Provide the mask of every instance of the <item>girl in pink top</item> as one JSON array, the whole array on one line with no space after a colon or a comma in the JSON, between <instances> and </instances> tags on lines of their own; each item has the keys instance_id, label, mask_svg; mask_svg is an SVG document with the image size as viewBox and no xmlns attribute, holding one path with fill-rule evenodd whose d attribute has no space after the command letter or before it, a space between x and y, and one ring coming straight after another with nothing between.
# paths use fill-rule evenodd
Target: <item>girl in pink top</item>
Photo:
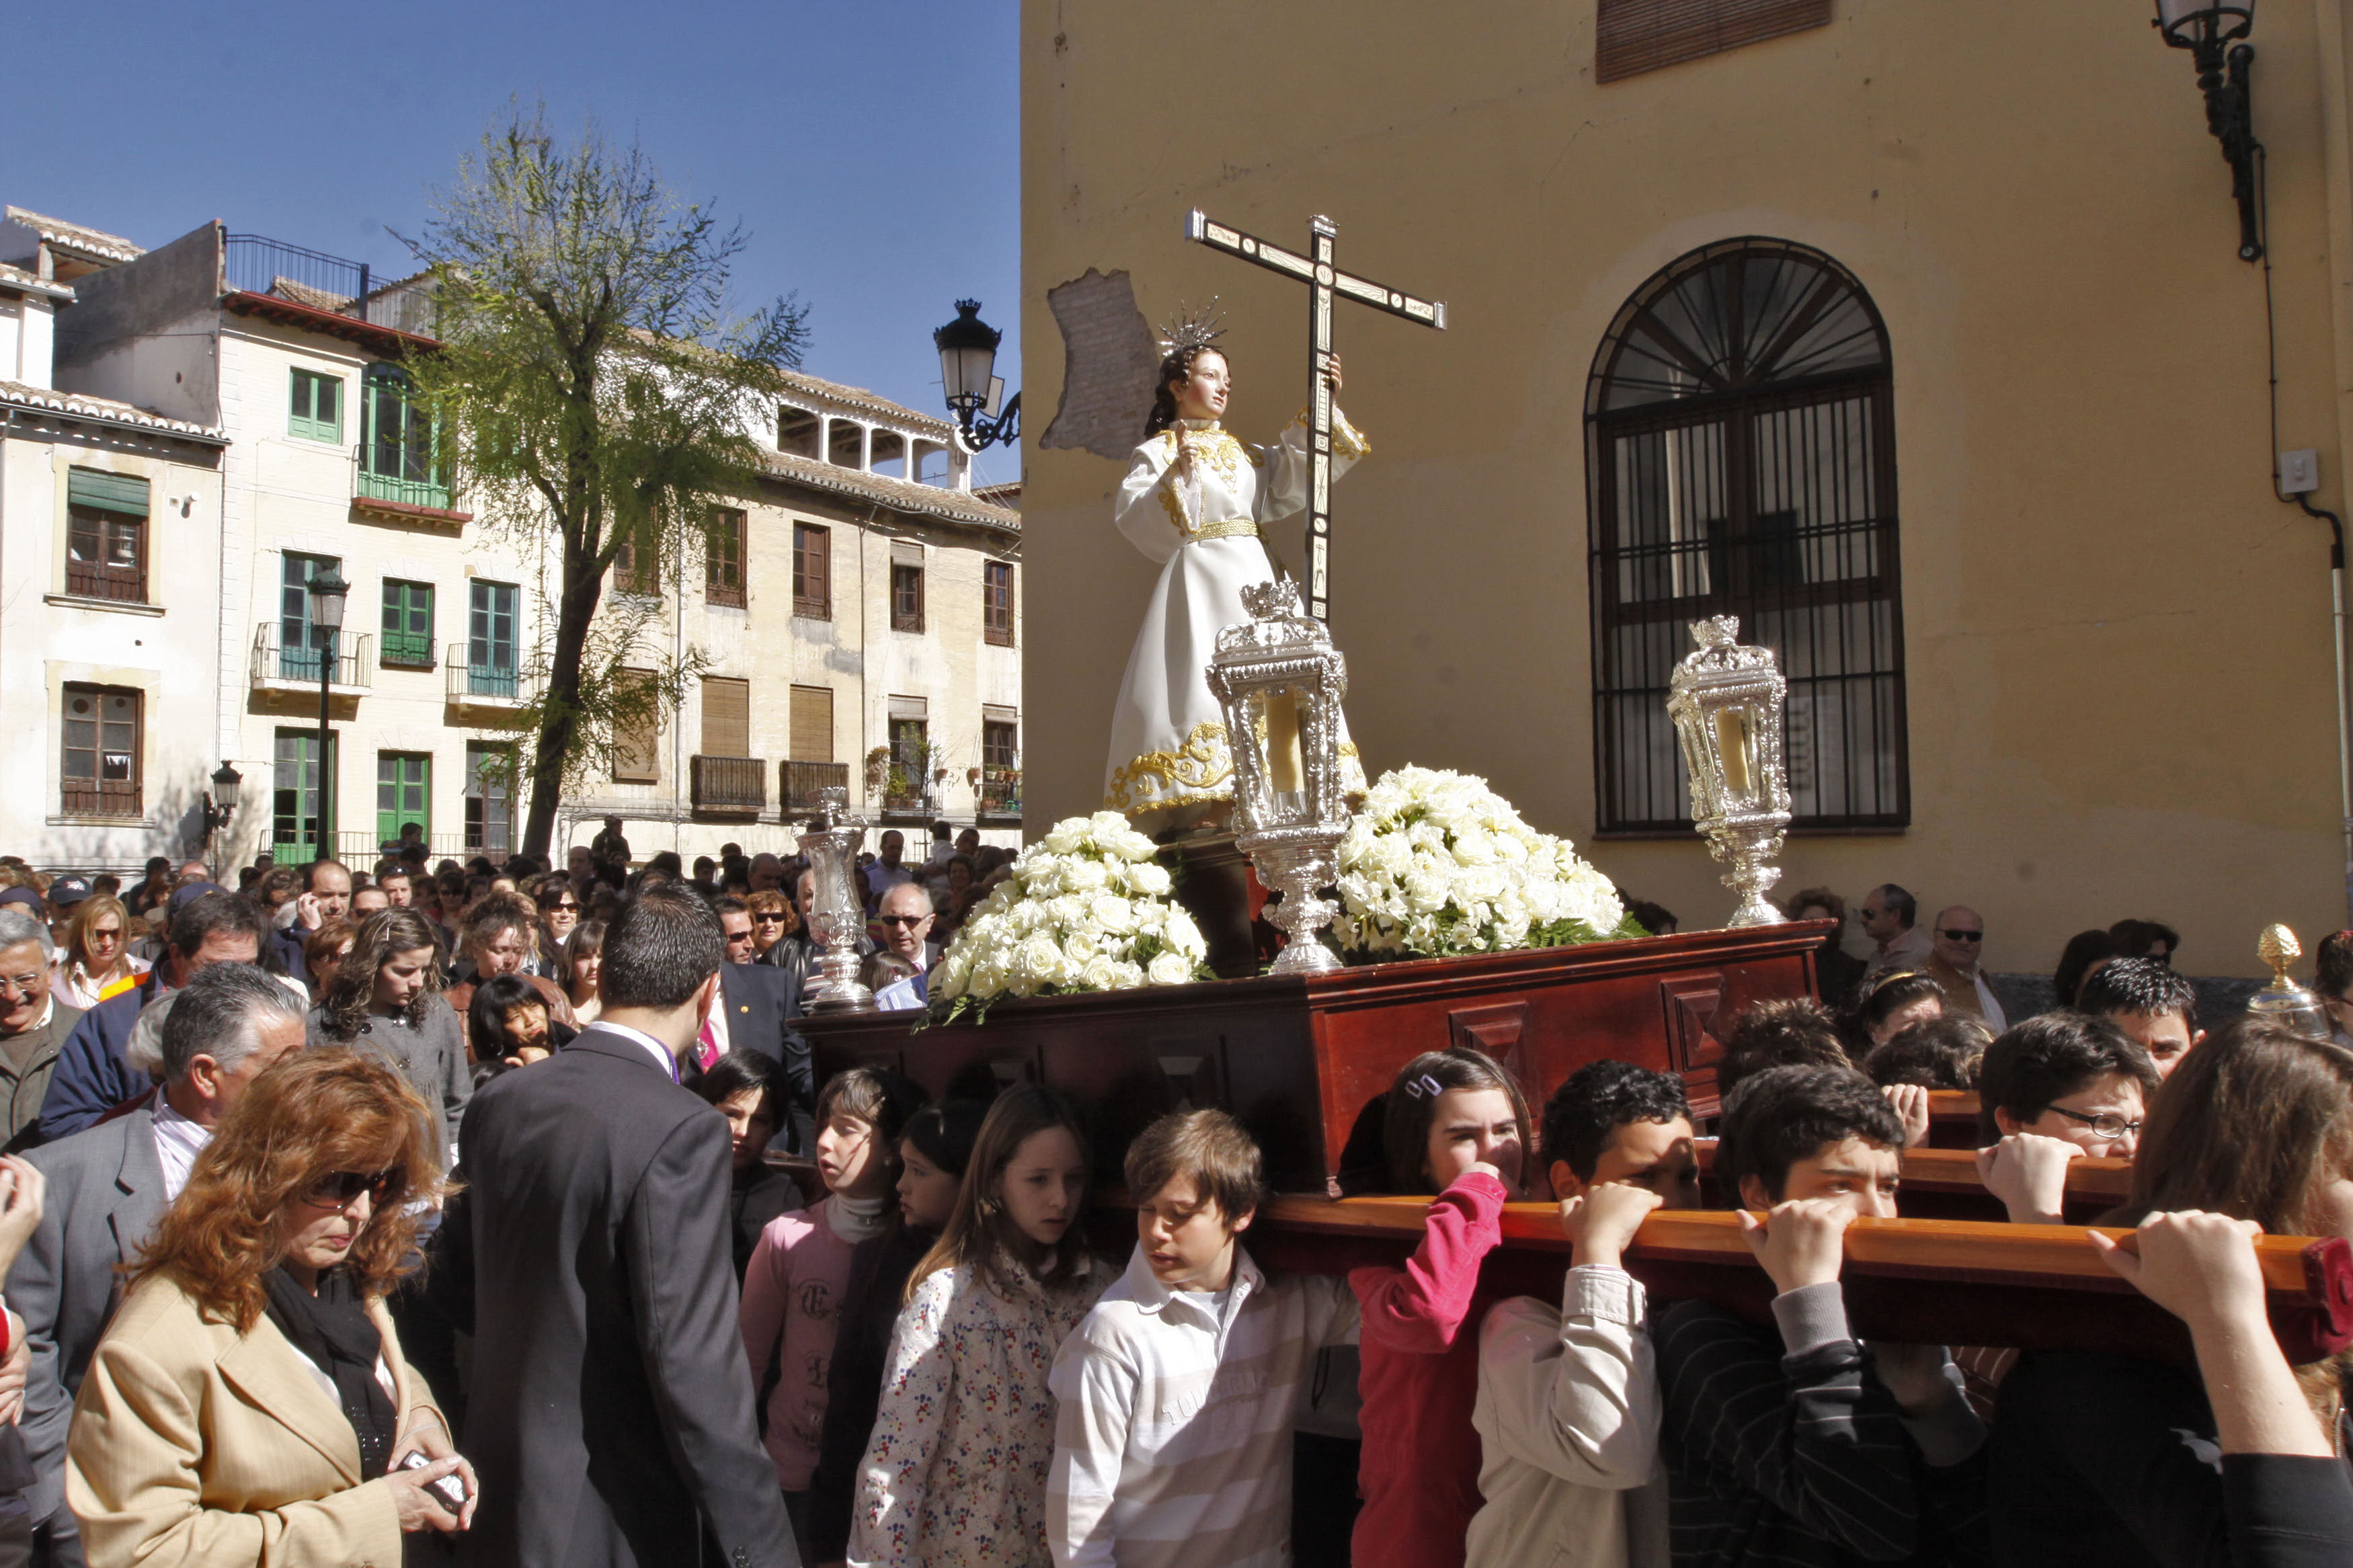
<instances>
[{"instance_id":1,"label":"girl in pink top","mask_svg":"<svg viewBox=\"0 0 2353 1568\"><path fill-rule=\"evenodd\" d=\"M859 1242L884 1233L895 1220L894 1185L898 1178L898 1139L907 1119L924 1103L921 1088L897 1073L860 1067L830 1079L818 1100L817 1165L827 1193L818 1203L772 1220L759 1238L744 1278L739 1324L764 1415L764 1435L806 1562L806 1496L819 1454L827 1402L827 1376L839 1329L838 1306L849 1279L853 1251Z\"/></svg>"},{"instance_id":2,"label":"girl in pink top","mask_svg":"<svg viewBox=\"0 0 2353 1568\"><path fill-rule=\"evenodd\" d=\"M1360 1510L1352 1537L1355 1568L1461 1568L1466 1531L1482 1500L1478 1484L1482 1452L1471 1421L1477 1394L1478 1325L1493 1300L1479 1287L1482 1260L1499 1243L1501 1206L1518 1194L1529 1125L1523 1093L1504 1068L1477 1050L1460 1047L1419 1056L1402 1068L1387 1099L1383 1145L1394 1191L1434 1194L1421 1244L1406 1265L1361 1268L1348 1277L1362 1308Z\"/></svg>"}]
</instances>

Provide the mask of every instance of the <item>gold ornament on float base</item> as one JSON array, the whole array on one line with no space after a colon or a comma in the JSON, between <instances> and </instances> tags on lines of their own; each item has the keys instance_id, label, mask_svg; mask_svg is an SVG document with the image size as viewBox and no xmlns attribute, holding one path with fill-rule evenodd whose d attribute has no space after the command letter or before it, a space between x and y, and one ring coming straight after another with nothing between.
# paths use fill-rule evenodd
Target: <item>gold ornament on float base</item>
<instances>
[{"instance_id":1,"label":"gold ornament on float base","mask_svg":"<svg viewBox=\"0 0 2353 1568\"><path fill-rule=\"evenodd\" d=\"M2276 1020L2303 1035L2320 1039L2330 1038L2332 1031L2327 1015L2316 995L2287 975L2287 966L2302 954L2301 944L2291 928L2275 922L2264 928L2258 940L2258 958L2273 970L2273 983L2249 998L2247 1012Z\"/></svg>"},{"instance_id":2,"label":"gold ornament on float base","mask_svg":"<svg viewBox=\"0 0 2353 1568\"><path fill-rule=\"evenodd\" d=\"M1741 898L1726 929L1782 923L1786 918L1763 897L1781 873L1772 862L1780 851L1792 805L1785 779L1781 734L1787 686L1771 648L1737 643L1738 618L1720 616L1694 623L1689 629L1698 647L1672 671L1667 710L1678 734L1688 776L1694 826L1708 838L1711 857L1729 867L1720 880Z\"/></svg>"}]
</instances>

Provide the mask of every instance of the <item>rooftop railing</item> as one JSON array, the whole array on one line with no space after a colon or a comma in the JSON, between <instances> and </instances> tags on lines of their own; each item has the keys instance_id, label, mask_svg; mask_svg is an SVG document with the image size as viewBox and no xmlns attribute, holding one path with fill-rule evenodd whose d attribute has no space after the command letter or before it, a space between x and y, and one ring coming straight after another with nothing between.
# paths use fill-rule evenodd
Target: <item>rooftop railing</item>
<instances>
[{"instance_id":1,"label":"rooftop railing","mask_svg":"<svg viewBox=\"0 0 2353 1568\"><path fill-rule=\"evenodd\" d=\"M368 265L256 235L227 236L223 279L227 289L269 296L417 335L434 336L433 303L429 292L411 278L389 278L374 272Z\"/></svg>"}]
</instances>

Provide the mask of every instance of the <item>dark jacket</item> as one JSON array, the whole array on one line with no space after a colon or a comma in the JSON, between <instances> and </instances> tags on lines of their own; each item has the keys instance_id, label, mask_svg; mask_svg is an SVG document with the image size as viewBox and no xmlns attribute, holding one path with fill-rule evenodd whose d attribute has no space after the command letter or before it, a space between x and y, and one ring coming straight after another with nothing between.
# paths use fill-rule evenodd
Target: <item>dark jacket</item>
<instances>
[{"instance_id":1,"label":"dark jacket","mask_svg":"<svg viewBox=\"0 0 2353 1568\"><path fill-rule=\"evenodd\" d=\"M47 1142L86 1129L111 1108L146 1091L153 1084L142 1076L135 1077L123 1060L122 1051L142 1010L167 990L160 964L132 986L84 1013L64 1042L41 1103L38 1138Z\"/></svg>"},{"instance_id":2,"label":"dark jacket","mask_svg":"<svg viewBox=\"0 0 2353 1568\"><path fill-rule=\"evenodd\" d=\"M0 1043L0 1142L14 1145L21 1133L26 1144L38 1139L37 1125L47 1090L53 1077L64 1044L84 1015L84 1010L53 999L47 1020L18 1040ZM5 1047L21 1044L25 1047L20 1065L11 1059Z\"/></svg>"},{"instance_id":3,"label":"dark jacket","mask_svg":"<svg viewBox=\"0 0 2353 1568\"><path fill-rule=\"evenodd\" d=\"M731 1182L728 1127L715 1110L677 1085L638 1042L595 1026L547 1061L492 1079L475 1095L459 1134L465 1181L436 1237L427 1289L442 1315L474 1338L474 1378L461 1448L480 1475L481 1508L458 1549L459 1562L527 1568L665 1568L714 1561L699 1553L706 1527L729 1568L790 1568L797 1562L772 1463L757 1439L749 1373L741 1344L724 1194Z\"/></svg>"},{"instance_id":4,"label":"dark jacket","mask_svg":"<svg viewBox=\"0 0 2353 1568\"><path fill-rule=\"evenodd\" d=\"M2042 1352L2025 1354L2001 1384L1991 1448L1988 1495L1998 1561L2025 1568L2097 1563L2121 1568L2338 1568L2353 1560L2353 1474L2340 1459L2275 1455L2221 1455L2214 1415L2195 1373L2109 1353Z\"/></svg>"},{"instance_id":5,"label":"dark jacket","mask_svg":"<svg viewBox=\"0 0 2353 1568\"><path fill-rule=\"evenodd\" d=\"M814 1110L815 1085L810 1046L793 1022L801 1016L800 989L797 977L788 970L756 963L722 965L723 1004L727 1014L729 1048L755 1050L783 1066L790 1108L777 1130L779 1143L792 1153L814 1153L813 1132L808 1125Z\"/></svg>"}]
</instances>

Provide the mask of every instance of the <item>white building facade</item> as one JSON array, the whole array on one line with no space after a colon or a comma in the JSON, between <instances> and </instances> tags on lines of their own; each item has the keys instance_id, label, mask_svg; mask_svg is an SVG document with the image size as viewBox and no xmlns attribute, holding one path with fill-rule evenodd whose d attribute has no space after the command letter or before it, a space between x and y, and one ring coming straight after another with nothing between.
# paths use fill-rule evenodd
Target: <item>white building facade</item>
<instances>
[{"instance_id":1,"label":"white building facade","mask_svg":"<svg viewBox=\"0 0 2353 1568\"><path fill-rule=\"evenodd\" d=\"M432 349L428 300L354 263L209 224L154 251L11 209L0 242L26 257L0 277L0 405L9 411L0 462L0 722L47 737L38 758L10 749L0 845L43 865L119 869L206 847L207 776L224 761L242 777L239 809L210 846L218 864L311 858L324 847L362 865L405 829L423 833L434 857L503 856L519 847L519 809L497 782L500 752L530 740L515 728L556 584L551 542L485 526L448 488L426 422L406 398L401 361ZM759 491L722 510L731 545L691 564L617 575L607 593L636 597L649 667L691 657L702 672L662 729L590 763L591 787L566 801L554 851L592 837L607 813L624 816L636 852L712 853L725 840L785 850L814 789L838 782L875 816L913 826L943 818L1018 843L1019 818L1018 512L970 491L970 460L949 425L849 386L796 375L774 421L753 432L769 455ZM68 557L75 548L121 552L139 483L147 486L138 592ZM332 574L348 586L332 655L310 584ZM75 701L96 702L90 744Z\"/></svg>"}]
</instances>

